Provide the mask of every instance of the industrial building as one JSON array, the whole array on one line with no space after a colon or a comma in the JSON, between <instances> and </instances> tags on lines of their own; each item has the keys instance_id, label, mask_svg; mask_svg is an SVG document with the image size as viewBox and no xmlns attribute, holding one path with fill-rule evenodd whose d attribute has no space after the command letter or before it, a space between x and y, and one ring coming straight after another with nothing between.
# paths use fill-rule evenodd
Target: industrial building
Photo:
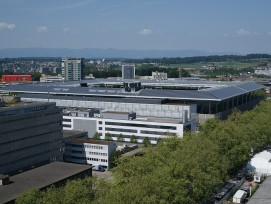
<instances>
[{"instance_id":1,"label":"industrial building","mask_svg":"<svg viewBox=\"0 0 271 204\"><path fill-rule=\"evenodd\" d=\"M2 80L0 81L5 82L19 82L32 81L32 79L31 75L2 75Z\"/></svg>"},{"instance_id":2,"label":"industrial building","mask_svg":"<svg viewBox=\"0 0 271 204\"><path fill-rule=\"evenodd\" d=\"M253 82L222 82L195 80L178 80L180 79L162 81L144 80L140 81L122 80L95 79L91 80L85 80L80 83L71 81L62 83L58 83L27 85L16 85L0 88L1 92L16 92L21 96L23 101L45 101L55 102L57 106L75 109L74 113L65 114L63 124L65 129L72 130L89 131L89 138L96 132L100 133L101 138L104 138L106 133L111 133L113 140L121 133L124 137L125 141L130 141L130 136L135 135L140 143L146 137L152 140L152 143L156 143L157 139L169 134L173 134L182 137L185 130L189 130L194 131L196 126L208 119L216 117L221 119L225 118L236 108L243 110L247 110L255 106L263 97L257 92L265 87ZM91 111L87 113L80 113L81 109L90 109Z\"/></svg>"},{"instance_id":3,"label":"industrial building","mask_svg":"<svg viewBox=\"0 0 271 204\"><path fill-rule=\"evenodd\" d=\"M85 75L85 63L84 58L63 58L62 61L61 65L62 69L62 76L64 79L65 80L80 80L84 79Z\"/></svg>"},{"instance_id":4,"label":"industrial building","mask_svg":"<svg viewBox=\"0 0 271 204\"><path fill-rule=\"evenodd\" d=\"M135 65L122 65L122 79L135 79Z\"/></svg>"},{"instance_id":5,"label":"industrial building","mask_svg":"<svg viewBox=\"0 0 271 204\"><path fill-rule=\"evenodd\" d=\"M62 137L62 108L56 107L55 103L24 102L18 102L18 103L1 107L0 108L0 174L13 174L19 171L55 161L61 161L63 157L61 150L62 144L61 145Z\"/></svg>"}]
</instances>

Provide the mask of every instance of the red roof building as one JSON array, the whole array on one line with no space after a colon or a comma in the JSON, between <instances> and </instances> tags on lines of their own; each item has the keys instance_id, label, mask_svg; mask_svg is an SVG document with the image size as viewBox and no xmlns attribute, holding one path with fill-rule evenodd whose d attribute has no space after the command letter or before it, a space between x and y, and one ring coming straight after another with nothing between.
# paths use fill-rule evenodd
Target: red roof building
<instances>
[{"instance_id":1,"label":"red roof building","mask_svg":"<svg viewBox=\"0 0 271 204\"><path fill-rule=\"evenodd\" d=\"M31 75L2 75L2 82L17 82L28 81L32 81L32 79Z\"/></svg>"}]
</instances>

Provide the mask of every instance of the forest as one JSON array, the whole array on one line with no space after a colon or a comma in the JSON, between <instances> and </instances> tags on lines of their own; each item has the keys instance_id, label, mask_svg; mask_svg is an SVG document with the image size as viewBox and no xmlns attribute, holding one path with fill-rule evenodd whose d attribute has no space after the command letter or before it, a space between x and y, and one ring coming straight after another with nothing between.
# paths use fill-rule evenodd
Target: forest
<instances>
[{"instance_id":1,"label":"forest","mask_svg":"<svg viewBox=\"0 0 271 204\"><path fill-rule=\"evenodd\" d=\"M244 167L252 155L262 150L270 143L271 135L271 102L267 101L262 101L259 105L252 110L244 112L235 110L227 119L223 121L216 119L209 120L202 125L199 133L193 133L187 132L182 139L172 136L162 140L154 147L147 147L145 153L141 156L129 158L120 158L118 161L118 166L112 170L113 175L113 179L109 181L93 178L71 181L61 188L51 187L45 191L32 190L21 195L15 202L19 204L48 203L114 203L180 203L208 203L211 199L215 189L217 189L228 179L237 173L240 168Z\"/></svg>"}]
</instances>

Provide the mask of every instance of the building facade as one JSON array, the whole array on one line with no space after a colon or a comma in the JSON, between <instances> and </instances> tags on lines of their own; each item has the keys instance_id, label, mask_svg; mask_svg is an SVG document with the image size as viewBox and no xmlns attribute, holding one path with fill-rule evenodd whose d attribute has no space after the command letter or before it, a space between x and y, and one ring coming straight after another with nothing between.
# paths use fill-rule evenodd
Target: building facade
<instances>
[{"instance_id":1,"label":"building facade","mask_svg":"<svg viewBox=\"0 0 271 204\"><path fill-rule=\"evenodd\" d=\"M17 103L10 107L0 107L0 174L9 174L16 173L16 171L33 166L37 166L55 161L61 161L62 159L61 145L62 137L62 108L56 107L55 103L41 103L33 102L31 103Z\"/></svg>"},{"instance_id":2,"label":"building facade","mask_svg":"<svg viewBox=\"0 0 271 204\"><path fill-rule=\"evenodd\" d=\"M80 80L84 79L85 75L85 65L84 58L63 58L62 61L61 65L62 69L62 77L65 78L63 79L68 81L71 80Z\"/></svg>"},{"instance_id":3,"label":"building facade","mask_svg":"<svg viewBox=\"0 0 271 204\"><path fill-rule=\"evenodd\" d=\"M167 80L167 73L161 72L159 72L155 71L157 72L152 72L152 79L155 80Z\"/></svg>"},{"instance_id":4,"label":"building facade","mask_svg":"<svg viewBox=\"0 0 271 204\"><path fill-rule=\"evenodd\" d=\"M135 65L122 65L122 79L135 79Z\"/></svg>"},{"instance_id":5,"label":"building facade","mask_svg":"<svg viewBox=\"0 0 271 204\"><path fill-rule=\"evenodd\" d=\"M109 169L110 167L110 158L111 154L115 151L117 146L113 142L109 142L105 141L80 139L75 138L65 142L65 145L64 160L70 162L84 164L90 164L94 166L97 166L102 165L104 168Z\"/></svg>"},{"instance_id":6,"label":"building facade","mask_svg":"<svg viewBox=\"0 0 271 204\"><path fill-rule=\"evenodd\" d=\"M61 75L55 76L48 75L44 74L42 74L42 76L40 78L40 82L55 82L64 81L64 79Z\"/></svg>"},{"instance_id":7,"label":"building facade","mask_svg":"<svg viewBox=\"0 0 271 204\"><path fill-rule=\"evenodd\" d=\"M173 135L180 137L184 137L183 136L184 131L196 131L196 122L191 116L191 107L187 106L183 107L182 116L176 116L180 118L150 117L136 116L136 112L118 112L106 111L99 114L90 114L92 111L87 110L71 111L64 113L63 120L63 130L73 130L88 131L88 137L92 137L97 131L100 135L100 139L106 139L106 135L110 135L112 140L117 141L120 134L124 142L130 142L135 139L139 143L143 143L144 139L148 138L152 144L156 144L159 138L164 138Z\"/></svg>"},{"instance_id":8,"label":"building facade","mask_svg":"<svg viewBox=\"0 0 271 204\"><path fill-rule=\"evenodd\" d=\"M21 82L28 81L32 81L31 75L2 75L2 82Z\"/></svg>"}]
</instances>

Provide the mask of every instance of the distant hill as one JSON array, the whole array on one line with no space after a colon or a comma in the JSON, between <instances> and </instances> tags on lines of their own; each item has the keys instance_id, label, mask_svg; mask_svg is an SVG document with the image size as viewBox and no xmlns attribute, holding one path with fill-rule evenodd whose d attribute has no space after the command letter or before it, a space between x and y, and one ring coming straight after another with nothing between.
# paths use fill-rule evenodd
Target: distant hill
<instances>
[{"instance_id":1,"label":"distant hill","mask_svg":"<svg viewBox=\"0 0 271 204\"><path fill-rule=\"evenodd\" d=\"M90 48L82 49L77 49L55 48L9 48L7 49L0 49L0 58L6 58L29 57L73 57L96 58L132 58L136 59L145 58L152 58L175 57L184 57L203 56L214 55L233 54L237 53L214 53L205 51L195 50L171 50L173 51L167 50L139 50L129 49L125 50L109 48L109 49Z\"/></svg>"}]
</instances>

